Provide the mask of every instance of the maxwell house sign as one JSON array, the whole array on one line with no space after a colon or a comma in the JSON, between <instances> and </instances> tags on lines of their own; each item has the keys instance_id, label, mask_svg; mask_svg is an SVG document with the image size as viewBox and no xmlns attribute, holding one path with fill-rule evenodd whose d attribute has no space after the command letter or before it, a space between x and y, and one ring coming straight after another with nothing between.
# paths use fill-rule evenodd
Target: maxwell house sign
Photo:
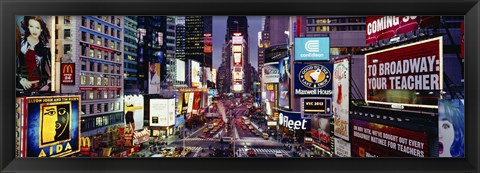
<instances>
[{"instance_id":1,"label":"maxwell house sign","mask_svg":"<svg viewBox=\"0 0 480 173\"><path fill-rule=\"evenodd\" d=\"M80 96L49 96L47 97L27 97L27 102L28 106L26 115L27 123L27 134L25 139L23 139L26 144L26 157L60 157L70 155L80 151L80 141L79 114Z\"/></svg>"},{"instance_id":2,"label":"maxwell house sign","mask_svg":"<svg viewBox=\"0 0 480 173\"><path fill-rule=\"evenodd\" d=\"M333 65L329 63L325 63L323 64L295 64L295 87L294 89L295 95L310 96L332 96L332 77Z\"/></svg>"}]
</instances>

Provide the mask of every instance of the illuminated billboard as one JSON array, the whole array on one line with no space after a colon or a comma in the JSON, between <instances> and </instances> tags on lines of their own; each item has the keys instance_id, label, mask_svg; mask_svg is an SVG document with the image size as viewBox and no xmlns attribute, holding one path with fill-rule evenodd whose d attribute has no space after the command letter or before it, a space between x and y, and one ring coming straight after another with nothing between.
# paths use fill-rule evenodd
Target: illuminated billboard
<instances>
[{"instance_id":1,"label":"illuminated billboard","mask_svg":"<svg viewBox=\"0 0 480 173\"><path fill-rule=\"evenodd\" d=\"M290 68L290 59L291 58L287 57L279 61L279 86L278 84L279 99L278 106L284 108L289 109L290 107L290 83L291 79Z\"/></svg>"},{"instance_id":2,"label":"illuminated billboard","mask_svg":"<svg viewBox=\"0 0 480 173\"><path fill-rule=\"evenodd\" d=\"M449 100L443 99L439 101L439 105L438 110L439 116L438 129L439 147L439 157L454 157L463 158L465 155L465 113L464 115L465 108L464 99L457 99Z\"/></svg>"},{"instance_id":3,"label":"illuminated billboard","mask_svg":"<svg viewBox=\"0 0 480 173\"><path fill-rule=\"evenodd\" d=\"M296 36L294 45L295 49L295 61L316 61L329 60L330 58L330 38L328 37L319 37L303 38L297 37Z\"/></svg>"},{"instance_id":4,"label":"illuminated billboard","mask_svg":"<svg viewBox=\"0 0 480 173\"><path fill-rule=\"evenodd\" d=\"M275 62L271 63L265 63L263 67L263 74L262 78L264 83L278 83L279 81L279 66L278 62Z\"/></svg>"},{"instance_id":5,"label":"illuminated billboard","mask_svg":"<svg viewBox=\"0 0 480 173\"><path fill-rule=\"evenodd\" d=\"M443 40L441 36L434 38L414 43L365 54L365 98L368 103L389 104L394 104L417 107L422 107L437 108L438 100L443 87Z\"/></svg>"},{"instance_id":6,"label":"illuminated billboard","mask_svg":"<svg viewBox=\"0 0 480 173\"><path fill-rule=\"evenodd\" d=\"M322 64L295 64L294 88L294 94L302 96L332 96L332 77L333 65L329 63L324 63Z\"/></svg>"},{"instance_id":7,"label":"illuminated billboard","mask_svg":"<svg viewBox=\"0 0 480 173\"><path fill-rule=\"evenodd\" d=\"M366 16L366 44L371 44L378 41L391 38L398 35L407 33L423 27L439 24L440 22L440 16Z\"/></svg>"},{"instance_id":8,"label":"illuminated billboard","mask_svg":"<svg viewBox=\"0 0 480 173\"><path fill-rule=\"evenodd\" d=\"M200 87L201 83L200 82L200 72L201 74L200 64L197 62L192 60L191 63L191 83L192 87L196 88L199 87Z\"/></svg>"},{"instance_id":9,"label":"illuminated billboard","mask_svg":"<svg viewBox=\"0 0 480 173\"><path fill-rule=\"evenodd\" d=\"M349 90L350 86L349 69L349 58L339 60L335 61L334 65L333 80L333 104L334 126L334 135L340 137L345 140L349 142L349 135L348 131L349 127Z\"/></svg>"},{"instance_id":10,"label":"illuminated billboard","mask_svg":"<svg viewBox=\"0 0 480 173\"><path fill-rule=\"evenodd\" d=\"M176 60L176 80L178 81L185 82L185 61L184 61L177 59Z\"/></svg>"},{"instance_id":11,"label":"illuminated billboard","mask_svg":"<svg viewBox=\"0 0 480 173\"><path fill-rule=\"evenodd\" d=\"M171 126L175 124L175 99L150 99L150 126L158 126L162 127Z\"/></svg>"},{"instance_id":12,"label":"illuminated billboard","mask_svg":"<svg viewBox=\"0 0 480 173\"><path fill-rule=\"evenodd\" d=\"M16 91L19 91L16 96L25 95L29 95L25 93L44 91L54 91L55 83L55 63L51 63L55 57L55 39L50 38L50 36L55 35L55 28L54 24L55 17L51 16L16 16L16 21L19 33L16 42L17 46L16 57ZM66 84L71 84L72 80L66 80ZM65 50L65 54L70 53L70 50ZM35 48L32 48L31 45L35 45Z\"/></svg>"},{"instance_id":13,"label":"illuminated billboard","mask_svg":"<svg viewBox=\"0 0 480 173\"><path fill-rule=\"evenodd\" d=\"M46 96L44 97L29 97L17 99L19 105L24 105L26 109L19 115L24 117L24 128L23 137L21 141L22 150L21 157L64 157L76 153L80 151L80 116L79 112L80 104L80 96Z\"/></svg>"},{"instance_id":14,"label":"illuminated billboard","mask_svg":"<svg viewBox=\"0 0 480 173\"><path fill-rule=\"evenodd\" d=\"M142 130L144 126L143 120L144 118L144 99L142 95L126 95L124 101L125 109L124 107L125 113L125 123L126 125L131 124L133 129L136 130Z\"/></svg>"},{"instance_id":15,"label":"illuminated billboard","mask_svg":"<svg viewBox=\"0 0 480 173\"><path fill-rule=\"evenodd\" d=\"M160 63L149 63L149 71L148 76L149 90L148 94L159 94L160 92L160 75L161 71L160 70L161 67Z\"/></svg>"}]
</instances>

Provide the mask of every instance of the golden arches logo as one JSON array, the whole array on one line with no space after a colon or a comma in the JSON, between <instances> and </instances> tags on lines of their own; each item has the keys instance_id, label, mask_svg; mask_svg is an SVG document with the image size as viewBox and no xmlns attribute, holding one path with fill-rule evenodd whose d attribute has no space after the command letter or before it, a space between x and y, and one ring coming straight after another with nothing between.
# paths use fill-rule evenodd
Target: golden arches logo
<instances>
[{"instance_id":1,"label":"golden arches logo","mask_svg":"<svg viewBox=\"0 0 480 173\"><path fill-rule=\"evenodd\" d=\"M91 145L91 142L89 137L81 137L81 144L80 142L81 147L88 147L88 149Z\"/></svg>"},{"instance_id":2,"label":"golden arches logo","mask_svg":"<svg viewBox=\"0 0 480 173\"><path fill-rule=\"evenodd\" d=\"M64 73L73 74L74 73L73 68L73 64L64 64L62 71Z\"/></svg>"}]
</instances>

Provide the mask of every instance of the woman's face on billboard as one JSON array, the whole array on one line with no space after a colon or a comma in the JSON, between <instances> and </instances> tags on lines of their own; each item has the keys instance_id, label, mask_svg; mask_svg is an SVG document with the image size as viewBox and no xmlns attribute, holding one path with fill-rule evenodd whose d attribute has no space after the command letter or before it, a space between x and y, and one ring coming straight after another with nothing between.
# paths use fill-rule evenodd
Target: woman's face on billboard
<instances>
[{"instance_id":1,"label":"woman's face on billboard","mask_svg":"<svg viewBox=\"0 0 480 173\"><path fill-rule=\"evenodd\" d=\"M453 125L452 123L445 119L439 121L439 156L442 157L451 157L450 150L451 147L453 143L455 137Z\"/></svg>"},{"instance_id":2,"label":"woman's face on billboard","mask_svg":"<svg viewBox=\"0 0 480 173\"><path fill-rule=\"evenodd\" d=\"M34 38L38 38L40 35L42 31L41 27L39 22L33 19L30 19L28 23L28 28L31 34Z\"/></svg>"}]
</instances>

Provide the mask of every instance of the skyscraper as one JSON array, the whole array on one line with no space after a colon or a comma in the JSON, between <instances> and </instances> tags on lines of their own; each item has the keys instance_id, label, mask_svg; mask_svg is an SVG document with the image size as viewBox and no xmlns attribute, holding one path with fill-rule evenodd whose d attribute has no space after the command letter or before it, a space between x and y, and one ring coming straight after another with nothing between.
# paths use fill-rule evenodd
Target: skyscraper
<instances>
[{"instance_id":1,"label":"skyscraper","mask_svg":"<svg viewBox=\"0 0 480 173\"><path fill-rule=\"evenodd\" d=\"M125 84L124 82L125 95L132 94L136 94L140 92L138 76L137 42L138 38L136 37L137 33L137 16L125 16L124 19L124 75Z\"/></svg>"}]
</instances>

